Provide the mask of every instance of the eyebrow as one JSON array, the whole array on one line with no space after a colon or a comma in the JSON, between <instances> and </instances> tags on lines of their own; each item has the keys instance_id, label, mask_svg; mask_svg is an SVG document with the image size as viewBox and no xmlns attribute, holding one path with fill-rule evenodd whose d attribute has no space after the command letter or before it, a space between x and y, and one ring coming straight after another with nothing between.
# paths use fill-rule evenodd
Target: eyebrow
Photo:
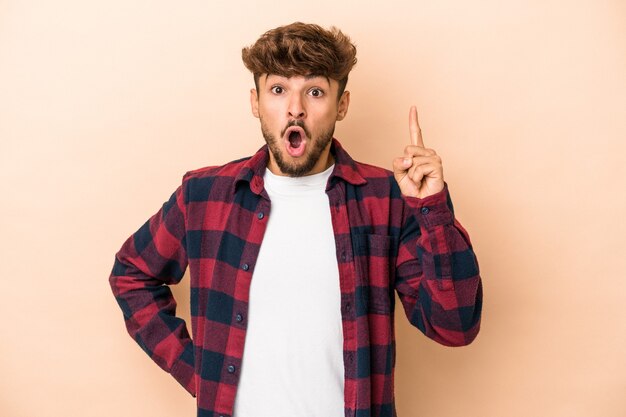
<instances>
[{"instance_id":1,"label":"eyebrow","mask_svg":"<svg viewBox=\"0 0 626 417\"><path fill-rule=\"evenodd\" d=\"M310 75L306 75L305 78L306 80L310 80L314 78L325 78L329 85L331 84L330 82L330 78L327 76L311 74Z\"/></svg>"},{"instance_id":2,"label":"eyebrow","mask_svg":"<svg viewBox=\"0 0 626 417\"><path fill-rule=\"evenodd\" d=\"M316 78L324 78L327 82L330 87L330 83L331 85L330 78L327 76L314 74L310 74L308 75L304 75L305 80L309 81L310 80ZM266 81L270 76L274 76L284 78L292 78L277 74L267 74L266 77Z\"/></svg>"}]
</instances>

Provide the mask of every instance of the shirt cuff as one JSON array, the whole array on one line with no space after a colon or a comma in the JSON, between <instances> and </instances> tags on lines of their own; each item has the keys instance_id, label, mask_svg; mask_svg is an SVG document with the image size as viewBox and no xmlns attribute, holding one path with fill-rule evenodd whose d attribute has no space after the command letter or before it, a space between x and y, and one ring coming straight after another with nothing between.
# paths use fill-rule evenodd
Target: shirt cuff
<instances>
[{"instance_id":1,"label":"shirt cuff","mask_svg":"<svg viewBox=\"0 0 626 417\"><path fill-rule=\"evenodd\" d=\"M454 222L454 214L452 210L452 205L448 190L447 184L444 184L444 188L439 192L424 198L402 196L410 210L414 211L414 215L422 228L430 228L441 225L452 225Z\"/></svg>"}]
</instances>

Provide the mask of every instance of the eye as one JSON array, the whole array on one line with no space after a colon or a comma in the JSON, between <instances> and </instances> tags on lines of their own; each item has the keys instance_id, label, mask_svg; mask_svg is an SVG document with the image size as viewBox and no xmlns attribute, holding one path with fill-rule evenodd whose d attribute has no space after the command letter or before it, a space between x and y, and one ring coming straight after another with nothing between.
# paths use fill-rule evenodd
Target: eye
<instances>
[{"instance_id":1,"label":"eye","mask_svg":"<svg viewBox=\"0 0 626 417\"><path fill-rule=\"evenodd\" d=\"M309 94L314 97L321 97L324 95L324 91L318 88L314 88L310 90L309 89Z\"/></svg>"},{"instance_id":2,"label":"eye","mask_svg":"<svg viewBox=\"0 0 626 417\"><path fill-rule=\"evenodd\" d=\"M275 94L281 94L285 91L284 90L281 86L274 86L271 88L271 92Z\"/></svg>"}]
</instances>

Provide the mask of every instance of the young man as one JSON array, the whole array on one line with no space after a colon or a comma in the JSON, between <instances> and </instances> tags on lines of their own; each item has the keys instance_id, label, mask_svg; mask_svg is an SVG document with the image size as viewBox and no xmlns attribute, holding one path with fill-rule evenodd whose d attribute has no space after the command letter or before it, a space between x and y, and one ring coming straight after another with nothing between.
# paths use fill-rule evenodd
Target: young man
<instances>
[{"instance_id":1,"label":"young man","mask_svg":"<svg viewBox=\"0 0 626 417\"><path fill-rule=\"evenodd\" d=\"M394 289L398 293L409 321L430 338L449 346L470 344L479 330L482 295L477 263L467 234L455 218L443 176L441 159L423 144L415 108L411 108L409 120L411 143L393 163L393 172L354 161L333 136L335 123L346 116L351 96L345 88L350 70L356 62L356 47L338 30L297 23L267 31L253 46L243 49L243 61L254 76L255 86L250 95L253 116L259 118L266 145L250 158L188 172L168 202L129 239L117 254L110 281L114 294L123 311L129 333L160 367L167 371L197 399L199 417L290 417L395 416L393 376L395 362ZM190 270L192 335L190 339L185 322L175 316L175 303L168 286L180 281L188 265Z\"/></svg>"}]
</instances>

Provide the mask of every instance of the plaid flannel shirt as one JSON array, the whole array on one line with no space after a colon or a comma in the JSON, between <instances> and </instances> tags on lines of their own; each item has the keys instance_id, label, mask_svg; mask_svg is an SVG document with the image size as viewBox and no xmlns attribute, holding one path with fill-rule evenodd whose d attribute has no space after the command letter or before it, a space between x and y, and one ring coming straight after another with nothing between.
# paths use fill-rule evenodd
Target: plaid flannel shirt
<instances>
[{"instance_id":1,"label":"plaid flannel shirt","mask_svg":"<svg viewBox=\"0 0 626 417\"><path fill-rule=\"evenodd\" d=\"M268 149L265 145L254 156L218 167L208 167L186 173L180 186L158 212L125 242L117 254L110 279L112 289L124 316L128 332L151 358L196 397L199 417L231 417L239 378L246 332L249 291L259 250L271 211L271 203L263 185L263 175L268 159ZM397 291L409 321L427 336L444 345L456 346L470 343L478 333L481 313L482 291L477 262L467 234L455 218L447 189L423 199L403 197L390 171L353 161L337 141L333 139L335 166L327 185L334 235L340 282L345 382L345 417L396 417L394 398L395 339L394 330L394 290ZM175 316L176 303L168 286L181 280L188 265L190 271L192 339L183 320ZM276 404L278 416L281 404Z\"/></svg>"}]
</instances>

